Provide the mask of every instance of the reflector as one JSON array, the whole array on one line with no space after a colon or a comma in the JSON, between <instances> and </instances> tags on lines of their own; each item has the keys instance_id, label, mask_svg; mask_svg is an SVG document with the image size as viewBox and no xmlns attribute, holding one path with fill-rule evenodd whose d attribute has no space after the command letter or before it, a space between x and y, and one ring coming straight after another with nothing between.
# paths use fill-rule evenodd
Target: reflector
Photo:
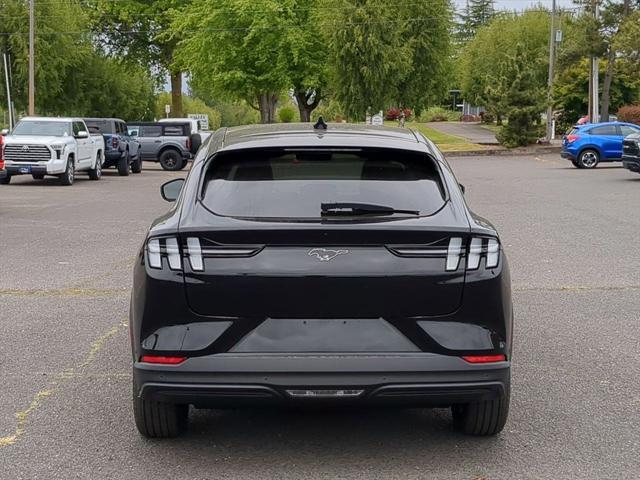
<instances>
[{"instance_id":1,"label":"reflector","mask_svg":"<svg viewBox=\"0 0 640 480\"><path fill-rule=\"evenodd\" d=\"M173 365L181 363L186 360L186 357L170 356L143 355L140 360L141 362L159 364Z\"/></svg>"},{"instance_id":2,"label":"reflector","mask_svg":"<svg viewBox=\"0 0 640 480\"><path fill-rule=\"evenodd\" d=\"M464 360L470 363L492 363L506 361L506 356L503 354L499 354L497 355L483 355L461 356Z\"/></svg>"}]
</instances>

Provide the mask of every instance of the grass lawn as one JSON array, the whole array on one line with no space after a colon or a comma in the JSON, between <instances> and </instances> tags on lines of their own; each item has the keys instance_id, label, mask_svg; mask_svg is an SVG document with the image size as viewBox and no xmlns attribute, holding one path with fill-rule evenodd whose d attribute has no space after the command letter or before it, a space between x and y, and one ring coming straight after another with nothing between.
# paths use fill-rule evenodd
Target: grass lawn
<instances>
[{"instance_id":1,"label":"grass lawn","mask_svg":"<svg viewBox=\"0 0 640 480\"><path fill-rule=\"evenodd\" d=\"M406 122L406 127L419 131L436 144L443 152L463 151L484 150L483 146L477 144L469 143L467 139L457 136L444 133L429 127L426 123L412 122ZM397 122L393 121L386 121L385 126L398 126Z\"/></svg>"}]
</instances>

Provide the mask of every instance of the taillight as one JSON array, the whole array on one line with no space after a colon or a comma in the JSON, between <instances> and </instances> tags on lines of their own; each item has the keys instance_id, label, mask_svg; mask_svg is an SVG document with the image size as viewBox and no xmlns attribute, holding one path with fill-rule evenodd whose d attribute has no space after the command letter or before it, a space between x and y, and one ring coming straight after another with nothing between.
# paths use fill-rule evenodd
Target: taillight
<instances>
[{"instance_id":1,"label":"taillight","mask_svg":"<svg viewBox=\"0 0 640 480\"><path fill-rule=\"evenodd\" d=\"M466 270L475 270L479 268L483 256L486 260L485 268L495 268L498 266L500 253L500 244L496 238L476 237L472 237L468 245L466 253L467 259ZM465 250L462 244L462 238L458 237L452 237L448 244L445 271L457 271L460 259L465 254Z\"/></svg>"},{"instance_id":2,"label":"taillight","mask_svg":"<svg viewBox=\"0 0 640 480\"><path fill-rule=\"evenodd\" d=\"M490 363L501 362L506 361L506 356L503 354L498 354L496 355L473 355L463 356L462 358L469 363L475 363L473 364L484 363Z\"/></svg>"},{"instance_id":3,"label":"taillight","mask_svg":"<svg viewBox=\"0 0 640 480\"><path fill-rule=\"evenodd\" d=\"M155 238L148 240L146 248L146 259L148 264L151 268L160 269L162 268L162 257L166 258L170 269L173 270L181 270L182 266L181 256L179 244L176 237L168 237L164 238Z\"/></svg>"},{"instance_id":4,"label":"taillight","mask_svg":"<svg viewBox=\"0 0 640 480\"><path fill-rule=\"evenodd\" d=\"M186 143L186 148L189 152L191 149L191 139L189 138L188 137L185 143Z\"/></svg>"},{"instance_id":5,"label":"taillight","mask_svg":"<svg viewBox=\"0 0 640 480\"><path fill-rule=\"evenodd\" d=\"M165 356L147 355L143 355L140 359L141 362L157 364L172 365L180 364L186 360L186 357L182 356Z\"/></svg>"},{"instance_id":6,"label":"taillight","mask_svg":"<svg viewBox=\"0 0 640 480\"><path fill-rule=\"evenodd\" d=\"M0 169L3 169L4 167L4 155L3 157L4 151L4 145L3 138L4 137L0 136Z\"/></svg>"},{"instance_id":7,"label":"taillight","mask_svg":"<svg viewBox=\"0 0 640 480\"><path fill-rule=\"evenodd\" d=\"M576 141L580 138L578 135L572 134L570 134L565 137L568 143L572 143Z\"/></svg>"}]
</instances>

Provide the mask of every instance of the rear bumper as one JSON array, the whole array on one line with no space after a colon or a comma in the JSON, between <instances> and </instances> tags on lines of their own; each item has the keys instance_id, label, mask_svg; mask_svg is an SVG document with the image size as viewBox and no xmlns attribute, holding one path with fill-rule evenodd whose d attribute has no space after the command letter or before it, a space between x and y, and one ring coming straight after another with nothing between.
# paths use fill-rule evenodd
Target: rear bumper
<instances>
[{"instance_id":1,"label":"rear bumper","mask_svg":"<svg viewBox=\"0 0 640 480\"><path fill-rule=\"evenodd\" d=\"M137 362L134 366L134 378L136 394L146 399L211 408L235 407L243 405L313 404L320 403L426 406L446 406L457 403L465 403L504 396L509 387L510 377L510 362L480 365L470 364L458 357L426 353L412 354L368 355L364 354L320 355L219 354L189 359L177 366L161 366Z\"/></svg>"},{"instance_id":2,"label":"rear bumper","mask_svg":"<svg viewBox=\"0 0 640 480\"><path fill-rule=\"evenodd\" d=\"M574 155L571 153L566 151L562 151L560 154L562 158L570 160L572 160L572 161L576 159L575 155Z\"/></svg>"}]
</instances>

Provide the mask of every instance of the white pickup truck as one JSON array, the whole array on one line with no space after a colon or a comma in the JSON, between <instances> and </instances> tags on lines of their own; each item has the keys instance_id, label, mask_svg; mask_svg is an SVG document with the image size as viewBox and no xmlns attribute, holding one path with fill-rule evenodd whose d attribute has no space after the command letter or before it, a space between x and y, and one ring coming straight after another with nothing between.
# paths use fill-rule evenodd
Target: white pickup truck
<instances>
[{"instance_id":1,"label":"white pickup truck","mask_svg":"<svg viewBox=\"0 0 640 480\"><path fill-rule=\"evenodd\" d=\"M46 175L58 176L62 185L72 185L77 172L87 171L91 180L100 180L104 161L105 144L102 135L90 135L84 121L80 118L25 117L9 132L3 131L4 139L4 155L6 176L0 179L0 184L9 184L13 175L31 174L34 179L42 179Z\"/></svg>"}]
</instances>

